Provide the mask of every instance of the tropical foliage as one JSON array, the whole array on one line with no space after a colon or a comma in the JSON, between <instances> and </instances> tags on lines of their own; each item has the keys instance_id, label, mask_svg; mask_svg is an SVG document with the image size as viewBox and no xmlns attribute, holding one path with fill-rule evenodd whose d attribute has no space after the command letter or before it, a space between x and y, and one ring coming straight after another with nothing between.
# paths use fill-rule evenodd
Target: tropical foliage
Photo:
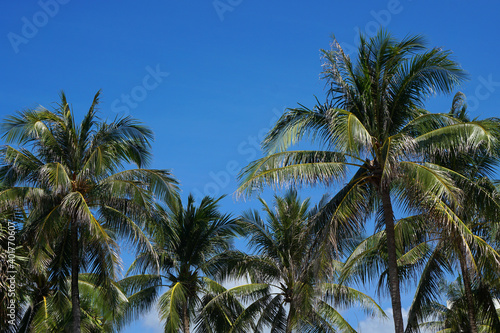
<instances>
[{"instance_id":1,"label":"tropical foliage","mask_svg":"<svg viewBox=\"0 0 500 333\"><path fill-rule=\"evenodd\" d=\"M493 169L499 158L498 153L489 154L485 146L477 148L475 152L465 154L458 151L448 155L447 159L440 162L455 172L455 181L466 194L461 201L461 206L456 206L450 211L462 226L460 232L448 224L438 225L438 229L429 226L428 232L437 240L433 252L422 273L409 316L408 333L415 329L418 317L422 320L422 309L436 300L438 280L445 278L445 271L451 272L452 268L456 266L461 275L461 284L463 288L467 317L471 332L481 331L476 324L478 314L473 294L474 285L480 285L484 288L498 280L497 274L500 270L500 255L497 251L497 228L493 222L498 220L499 205L498 192L494 184L489 177L493 176ZM464 121L469 121L463 94L457 94L454 98L450 114ZM494 306L489 316L499 324ZM496 118L491 120L491 122L497 122ZM488 314L482 313L483 318Z\"/></svg>"},{"instance_id":2,"label":"tropical foliage","mask_svg":"<svg viewBox=\"0 0 500 333\"><path fill-rule=\"evenodd\" d=\"M215 199L208 197L203 198L197 208L193 196L189 196L187 206L184 208L180 199L165 207L157 205L154 217L157 226L152 231L153 252L140 252L128 271L139 273L123 279L123 285L135 303L141 302L141 309L150 310L155 303L159 311L160 317L164 322L165 332L190 332L190 322L195 319L201 327L208 325L202 318L196 319L201 310L204 294L223 289L213 278L224 265L227 259L226 252L232 249L231 239L242 230L239 220L218 211L218 203L221 198ZM166 287L165 293L161 294L162 287Z\"/></svg>"},{"instance_id":3,"label":"tropical foliage","mask_svg":"<svg viewBox=\"0 0 500 333\"><path fill-rule=\"evenodd\" d=\"M427 49L421 36L411 36L399 42L383 30L369 40L361 36L357 56L353 62L335 40L331 51L324 51L324 77L327 82L329 100L312 108L303 107L287 110L270 131L262 145L268 155L248 165L241 174L241 192L249 193L267 184L274 186L291 183L295 185L322 183L328 185L339 183L349 175L350 180L327 207L331 214L331 223L349 225L355 228L363 224L375 212L385 226L389 288L396 332L404 332L400 293L400 279L398 274L396 240L394 228L395 218L393 201L402 206L404 210L418 212L433 210L436 219L461 232L456 219L449 219L449 206L458 206L463 193L453 177L456 173L439 162L456 152L467 153L482 147L486 154L491 154L497 142L498 124L490 119L479 122L462 120L449 114L433 114L423 109L425 99L436 92L449 93L466 77L459 65L450 58L450 52L437 48ZM301 151L288 151L289 147L305 138L321 144L324 150Z\"/></svg>"},{"instance_id":4,"label":"tropical foliage","mask_svg":"<svg viewBox=\"0 0 500 333\"><path fill-rule=\"evenodd\" d=\"M3 138L10 144L0 149L0 180L2 187L0 198L1 206L9 206L19 214L25 214L17 241L29 245L29 260L34 263L35 271L40 271L40 266L49 271L47 279L60 305L67 298L71 299L71 318L72 332L80 332L82 313L80 306L80 272L88 273L88 279L97 286L103 299L111 299L112 284L117 278L119 262L117 239L122 236L128 239L142 251L153 248L145 232L154 194L168 201L177 195L176 181L167 170L142 169L151 160L150 143L152 132L132 118L118 119L111 123L99 122L96 114L100 96L98 91L81 123L77 125L72 111L63 92L60 102L54 112L44 108L23 111L6 119L2 124ZM138 169L122 170L125 163L136 164Z\"/></svg>"},{"instance_id":5,"label":"tropical foliage","mask_svg":"<svg viewBox=\"0 0 500 333\"><path fill-rule=\"evenodd\" d=\"M357 54L351 58L334 39L331 50L323 50L323 76L327 89L325 102L286 110L261 143L265 156L247 165L240 173L238 194L248 197L266 187L289 188L283 195L275 194L272 206L259 197L262 211L248 210L239 216L221 213L221 198L188 196L184 204L175 178L169 170L151 169L153 132L133 117L117 118L110 122L98 118L99 91L79 123L63 92L53 111L42 107L18 112L0 121L0 134L4 143L0 148L0 333L63 332L118 332L148 312L156 311L165 332L235 333L252 332L356 332L356 325L343 311L355 305L371 316L386 317L372 296L357 290L374 282L378 296L390 296L395 332L499 332L500 254L500 184L495 180L500 162L500 119L473 119L467 110L465 95L456 93L449 111L434 114L425 109L426 99L439 93L450 94L468 77L446 49L427 47L422 36L409 36L399 41L383 30L370 39L361 35ZM312 207L310 199L300 200L300 186L320 184L335 192ZM120 253L122 243L132 248L135 256L123 278ZM415 293L404 328L400 290ZM248 253L237 249L233 243L236 238L248 245ZM313 150L291 150L292 146L305 144ZM374 221L375 233L367 233L366 224Z\"/></svg>"},{"instance_id":6,"label":"tropical foliage","mask_svg":"<svg viewBox=\"0 0 500 333\"><path fill-rule=\"evenodd\" d=\"M250 246L255 249L256 255L240 255L234 268L240 278L247 276L252 283L231 289L226 293L242 294L252 300L246 309L239 316L234 325L248 323L241 332L263 332L266 327L273 333L286 332L356 332L349 323L341 314L340 310L355 305L362 307L368 314L386 316L382 310L372 298L352 288L336 284L335 279L341 264L331 255L335 253L323 248L324 244L319 239L315 219L319 218L321 208L326 200L321 201L318 206L311 209L309 199L301 201L296 191L289 191L283 197L275 196L275 204L273 208L260 198L266 218L264 222L257 211L250 211L243 215ZM350 242L343 238L340 242Z\"/></svg>"},{"instance_id":7,"label":"tropical foliage","mask_svg":"<svg viewBox=\"0 0 500 333\"><path fill-rule=\"evenodd\" d=\"M466 298L463 282L460 275L455 281L448 283L442 279L439 284L439 290L446 302L446 306L436 301L427 304L422 310L425 319L419 326L420 328L431 331L442 332L468 332L472 331L471 324L468 313L467 296ZM480 284L475 286L472 292L474 306L476 310L477 316L475 320L478 332L487 333L491 333L500 331L500 313L495 307L495 301L498 302L498 295L486 286Z\"/></svg>"}]
</instances>

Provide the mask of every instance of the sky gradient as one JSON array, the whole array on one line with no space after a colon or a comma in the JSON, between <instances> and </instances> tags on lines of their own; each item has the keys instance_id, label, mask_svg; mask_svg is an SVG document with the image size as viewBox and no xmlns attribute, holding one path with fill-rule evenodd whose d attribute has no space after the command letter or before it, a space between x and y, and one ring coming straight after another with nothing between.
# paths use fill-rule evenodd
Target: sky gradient
<instances>
[{"instance_id":1,"label":"sky gradient","mask_svg":"<svg viewBox=\"0 0 500 333\"><path fill-rule=\"evenodd\" d=\"M452 50L453 56L469 74L469 80L459 90L466 94L472 116L481 118L499 116L500 94L500 67L498 63L500 26L498 18L500 6L496 1L419 1L415 0L363 1L318 1L209 0L187 1L172 0L130 1L27 0L23 1L3 1L0 5L0 62L3 76L0 85L0 119L22 109L42 105L49 108L57 101L59 92L64 90L79 120L88 109L95 93L102 88L100 118L110 120L118 116L131 115L141 120L155 131L153 167L171 169L181 183L184 199L191 191L199 198L204 195L228 195L222 202L222 210L236 215L247 209L258 207L255 197L245 201L236 199L233 194L237 187L236 175L243 166L261 156L259 141L285 108L302 104L313 107L315 96L324 101L324 83L320 78L321 66L320 49L329 49L333 33L347 52L354 52L359 32L372 36L382 26L399 39L409 34L421 34L427 37L429 45ZM426 106L431 112L444 112L450 108L452 96L439 96L429 100ZM126 332L155 332L151 315L130 327ZM304 189L302 197L312 196L315 203L324 192L334 193L335 189L319 187L313 190ZM351 311L350 317L357 328L367 327L362 314ZM412 296L411 291L402 298L407 309ZM384 309L390 306L388 298L380 298ZM272 191L264 191L264 197L270 201ZM131 259L124 250L125 265Z\"/></svg>"}]
</instances>

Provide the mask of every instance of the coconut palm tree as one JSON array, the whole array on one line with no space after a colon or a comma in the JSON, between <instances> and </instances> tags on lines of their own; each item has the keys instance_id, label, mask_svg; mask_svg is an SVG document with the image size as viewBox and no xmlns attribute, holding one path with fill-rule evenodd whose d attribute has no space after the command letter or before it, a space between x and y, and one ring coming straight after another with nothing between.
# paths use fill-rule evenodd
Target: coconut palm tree
<instances>
[{"instance_id":1,"label":"coconut palm tree","mask_svg":"<svg viewBox=\"0 0 500 333\"><path fill-rule=\"evenodd\" d=\"M401 281L412 290L413 281L417 280L418 284L408 316L408 324L405 333L417 332L424 327L419 324L429 319L439 300L441 281L455 272L466 272L469 276L469 280L459 279L463 294L460 303L461 311L469 328L467 331L486 332L484 324L488 323L487 327L497 327L490 332L500 329L500 323L494 304L499 289L498 280L500 255L492 246L497 236L494 225L482 219L474 222L462 221L471 237L463 237L452 229L448 230L436 224L432 214L423 214L400 219L395 226L396 246L398 273ZM377 291L384 294L388 288L387 251L385 230L381 230L381 225L379 220L378 232L362 240L349 256L342 268L341 281L365 283L372 280L378 280ZM463 252L464 243L468 251ZM478 304L482 304L480 314ZM475 323L481 323L480 327Z\"/></svg>"},{"instance_id":2,"label":"coconut palm tree","mask_svg":"<svg viewBox=\"0 0 500 333\"><path fill-rule=\"evenodd\" d=\"M418 320L422 320L422 309L436 300L438 280L445 277L441 271L440 264L435 261L439 258L446 258L448 267L457 267L461 276L461 283L464 293L464 311L467 315L471 332L479 332L475 321L478 317L476 306L473 296L473 285L491 286L497 284L500 270L500 255L494 245L498 243L496 222L500 217L500 196L491 178L494 174L494 169L500 163L498 154L489 154L484 146L479 146L474 152L465 154L457 150L438 163L453 171L456 184L467 194L463 199L460 207L454 207L453 211L463 224L466 233L458 232L453 228L428 228L434 232L437 243L431 256L423 271L409 315L407 332L412 332L418 328L417 324ZM466 108L465 97L462 93L456 93L450 112L454 117L463 121L470 121ZM490 315L491 321L496 321L495 326L500 329L500 324L494 307ZM491 122L497 122L497 132L500 127L497 119L492 119ZM487 314L483 313L483 319Z\"/></svg>"},{"instance_id":3,"label":"coconut palm tree","mask_svg":"<svg viewBox=\"0 0 500 333\"><path fill-rule=\"evenodd\" d=\"M463 316L462 324L470 328L463 332L472 332L474 328L479 332L496 332L500 327L500 322L494 305L498 292L498 254L488 243L489 237L480 236L492 228L468 224L473 240L453 237L449 232L444 232L436 227L432 214L423 214L401 219L395 224L395 233L397 241L398 273L401 280L409 287L413 285L412 281L418 280L418 284L408 316L407 333L418 332L423 328L430 329L428 323L422 326L441 306L439 302L441 283L447 276L454 274L457 266L459 271L464 271L463 267L475 267L476 271L466 270L471 276L468 282L470 295L466 291L464 281L460 279L462 294L460 302L455 305L455 310L459 309ZM387 251L385 229L361 241L348 257L342 269L341 281L366 283L371 280L377 280L378 293L384 293L388 290ZM463 263L461 242L466 242L469 253L465 254L467 265ZM470 311L471 306L475 311Z\"/></svg>"},{"instance_id":4,"label":"coconut palm tree","mask_svg":"<svg viewBox=\"0 0 500 333\"><path fill-rule=\"evenodd\" d=\"M151 231L155 252L141 252L130 267L129 272L138 274L125 277L122 284L127 292L132 303L132 310L138 315L141 311L150 310L155 303L159 310L161 320L165 322L165 332L190 332L191 326L191 321L195 321L206 328L202 318L196 318L200 312L202 304L207 302L203 295L225 289L213 279L225 265L228 251L232 249L232 238L242 230L239 220L228 215L220 213L218 204L220 199L204 197L197 208L194 198L191 194L185 208L180 199L170 204L167 208L157 205L154 218L157 222L156 228ZM163 286L167 288L165 292L161 294ZM134 303L139 306L134 308Z\"/></svg>"},{"instance_id":5,"label":"coconut palm tree","mask_svg":"<svg viewBox=\"0 0 500 333\"><path fill-rule=\"evenodd\" d=\"M71 323L71 298L67 295L63 295L59 292L57 276L50 276L51 267L50 255L44 258L38 257L36 263L29 254L32 249L32 244L24 242L22 225L27 216L16 210L14 203L10 202L1 208L0 219L0 245L2 249L0 257L0 297L2 301L0 306L1 332L10 333L45 332L60 332L67 331ZM99 286L94 283L95 279L87 274L79 275L79 288L81 301L82 329L86 332L115 332L123 323L120 319L123 310L128 302L121 291L118 284L112 281L104 286ZM14 282L14 289L9 291L8 286ZM68 291L71 279L66 281ZM14 277L14 281L5 278ZM112 288L111 292L103 288Z\"/></svg>"},{"instance_id":6,"label":"coconut palm tree","mask_svg":"<svg viewBox=\"0 0 500 333\"><path fill-rule=\"evenodd\" d=\"M325 59L323 75L327 82L329 100L311 109L304 107L287 110L270 131L262 144L267 156L249 164L241 173L240 192L247 194L265 185L296 184L337 184L348 176L350 180L326 209L331 213L331 225L346 224L355 229L374 212L379 212L384 220L388 253L387 261L390 291L396 333L402 333L404 329L401 305L394 227L394 199L408 211L438 206L445 202L458 202L461 194L446 168L434 162L436 155L444 156L454 150L470 151L486 142L491 144L495 139L491 131L493 125L486 121L480 125L474 122L465 122L446 114L432 114L422 108L426 98L436 93L448 93L466 77L457 63L450 59L450 52L437 48L427 49L423 37L411 36L398 41L383 30L368 40L361 35L357 58L352 61L335 40L331 51L323 51ZM324 150L286 151L289 147L307 137L322 144ZM446 209L439 208L443 216Z\"/></svg>"},{"instance_id":7,"label":"coconut palm tree","mask_svg":"<svg viewBox=\"0 0 500 333\"><path fill-rule=\"evenodd\" d=\"M423 329L439 332L468 332L472 331L471 324L468 313L467 299L462 279L460 275L456 280L450 283L443 279L439 281L439 292L446 302L446 306L436 301L426 304L422 311L424 321L418 326ZM500 314L495 308L495 301L499 302L498 293L494 293L486 286L480 284L473 287L473 294L474 306L477 311L477 318L475 319L478 332L485 333L499 332Z\"/></svg>"},{"instance_id":8,"label":"coconut palm tree","mask_svg":"<svg viewBox=\"0 0 500 333\"><path fill-rule=\"evenodd\" d=\"M256 252L255 256L243 254L235 258L236 263L233 268L241 278L248 276L251 283L230 289L221 295L232 294L245 297L242 303L250 303L234 322L232 332L262 332L266 326L274 333L283 332L355 332L347 320L343 318L339 310L351 306L362 306L369 314L386 315L372 298L352 288L335 284L334 277L340 263L333 259L332 251L322 251L322 244L317 241L318 233L314 225L314 220L318 215L318 207L310 208L309 199L301 201L295 191L289 191L283 197L275 196L275 206L271 207L260 198L266 217L266 222L262 219L257 211L246 212L243 216L250 244Z\"/></svg>"},{"instance_id":9,"label":"coconut palm tree","mask_svg":"<svg viewBox=\"0 0 500 333\"><path fill-rule=\"evenodd\" d=\"M1 330L1 332L17 333L38 332L65 332L70 330L72 319L71 288L71 276L66 282L68 293L61 293L59 276L50 274L52 263L49 256L42 258L38 257L36 262L29 256L17 256L15 260L18 264L15 270L16 285L15 292L15 319L6 324L7 331ZM117 282L113 281L106 281L106 283L96 284L99 279L91 274L79 273L79 287L81 322L82 332L115 332L128 321L123 315L128 307L128 301ZM32 246L28 243L16 249L19 254L30 253ZM7 302L3 302L1 307L8 304Z\"/></svg>"},{"instance_id":10,"label":"coconut palm tree","mask_svg":"<svg viewBox=\"0 0 500 333\"><path fill-rule=\"evenodd\" d=\"M24 302L20 304L20 317L17 323L17 333L40 332L67 332L72 323L71 298L59 294L56 289L51 288L50 278L46 275L31 276L35 279L29 283L30 292L26 296ZM86 274L79 274L79 284L81 319L82 332L96 332L105 333L117 332L122 324L123 314L128 305L128 301L118 283L111 283L104 287L95 285L93 276ZM111 290L102 290L111 286ZM71 284L70 279L66 283Z\"/></svg>"},{"instance_id":11,"label":"coconut palm tree","mask_svg":"<svg viewBox=\"0 0 500 333\"><path fill-rule=\"evenodd\" d=\"M97 115L100 91L98 92L81 123L77 124L65 95L61 92L61 101L53 111L42 108L34 110L29 109L8 117L1 123L1 131L7 144L0 149L0 202L17 202L23 211L28 215L22 226L24 238L21 242L32 244L31 259L35 262L50 261L50 274L57 282L57 289L61 299L70 292L72 315L71 332L81 332L81 314L79 284L79 272L90 273L96 286L100 286L104 292L112 290L110 283L115 280L119 263L117 238L122 236L128 239L141 250L152 249L143 229L149 227L146 223L154 194L167 201L176 196L177 190L176 182L168 170L143 169L151 159L150 146L153 132L131 117L116 119L110 123L100 121ZM137 169L123 170L125 164L137 165Z\"/></svg>"},{"instance_id":12,"label":"coconut palm tree","mask_svg":"<svg viewBox=\"0 0 500 333\"><path fill-rule=\"evenodd\" d=\"M461 224L463 229L459 232L449 223L444 220L436 221L432 212L400 219L395 226L399 277L404 281L420 280L409 312L406 332L413 332L419 329L418 323L423 320L426 315L423 310L437 301L439 281L454 272L455 266L463 274L467 274L463 281L466 298L464 313L468 313L471 330L478 331L473 318L477 318L472 297L472 281L480 281L486 286L497 280L499 255L492 246L495 242L494 223L489 222L497 219L500 208L495 188L487 176L491 174L497 159L495 156L481 156L481 149L477 149L475 154L463 154L449 155L440 164L445 165L455 173L456 183L464 192L469 193L460 203L467 209L456 207L447 212ZM385 291L387 275L387 250L381 215L377 223L377 229L381 231L365 239L352 251L343 268L342 279L365 282L379 277L378 282L379 291ZM462 120L468 121L464 103L464 95L458 92L453 100L451 114ZM494 308L490 318L496 319Z\"/></svg>"}]
</instances>

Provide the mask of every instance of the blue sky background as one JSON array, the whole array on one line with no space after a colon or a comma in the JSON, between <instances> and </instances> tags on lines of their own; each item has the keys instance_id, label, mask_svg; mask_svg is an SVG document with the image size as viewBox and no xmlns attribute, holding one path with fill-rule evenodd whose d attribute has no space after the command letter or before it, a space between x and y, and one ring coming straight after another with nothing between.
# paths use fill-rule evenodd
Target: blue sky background
<instances>
[{"instance_id":1,"label":"blue sky background","mask_svg":"<svg viewBox=\"0 0 500 333\"><path fill-rule=\"evenodd\" d=\"M128 114L140 119L152 128L156 134L153 168L170 168L181 182L184 198L192 191L196 196L229 194L222 202L222 210L236 214L256 206L256 200L238 201L232 195L237 185L235 177L240 168L261 155L258 144L269 127L286 108L295 106L298 102L312 107L315 96L324 99L324 83L320 79L321 64L320 48L329 49L333 33L347 51L354 51L359 30L371 36L382 26L399 38L409 34L422 34L428 37L429 45L453 50L454 56L470 74L470 80L460 88L469 97L469 111L480 118L498 116L500 103L499 24L500 5L494 1L394 1L265 1L261 0L129 1L26 0L22 1L1 1L0 6L0 62L2 77L0 84L0 119L20 109L41 105L48 107L58 100L58 93L63 89L78 116L86 112L96 91L102 88L101 118L110 120ZM358 328L370 327L371 332L385 332L386 325L365 322L362 314L351 311L349 316ZM426 106L432 111L441 113L450 107L452 96L431 98ZM131 326L126 332L156 332L153 315ZM303 190L302 197L311 196L316 200L326 191L333 193L336 188ZM407 309L412 296L410 292L402 298ZM391 305L388 299L379 299L385 309ZM125 250L124 263L131 261ZM263 196L270 198L272 192L266 191Z\"/></svg>"}]
</instances>

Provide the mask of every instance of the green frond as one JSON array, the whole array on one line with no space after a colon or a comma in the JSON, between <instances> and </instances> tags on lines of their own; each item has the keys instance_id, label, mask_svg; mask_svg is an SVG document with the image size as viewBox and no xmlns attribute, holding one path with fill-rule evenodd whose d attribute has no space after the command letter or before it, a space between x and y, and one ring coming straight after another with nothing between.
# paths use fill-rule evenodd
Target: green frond
<instances>
[{"instance_id":1,"label":"green frond","mask_svg":"<svg viewBox=\"0 0 500 333\"><path fill-rule=\"evenodd\" d=\"M40 170L39 175L39 179L42 183L46 184L56 193L66 193L71 190L71 180L64 166L60 163L46 163Z\"/></svg>"},{"instance_id":2,"label":"green frond","mask_svg":"<svg viewBox=\"0 0 500 333\"><path fill-rule=\"evenodd\" d=\"M292 185L312 184L323 183L328 185L340 179L345 178L347 165L346 158L343 154L324 151L297 151L293 152L283 152L270 155L262 158L248 165L239 175L240 185L238 192L248 194L256 190L260 190L263 185L269 185L274 187Z\"/></svg>"},{"instance_id":3,"label":"green frond","mask_svg":"<svg viewBox=\"0 0 500 333\"><path fill-rule=\"evenodd\" d=\"M411 185L407 185L408 188L413 187L415 192L421 193L422 197L431 196L448 202L457 203L460 201L460 190L456 186L448 173L437 165L429 163L420 164L409 161L400 161L400 167L408 180L406 183L411 183Z\"/></svg>"},{"instance_id":4,"label":"green frond","mask_svg":"<svg viewBox=\"0 0 500 333\"><path fill-rule=\"evenodd\" d=\"M427 151L432 152L438 152L444 155L450 150L468 153L472 153L483 146L487 149L491 149L498 145L498 123L488 120L476 121L452 124L447 126L438 128L424 133L415 138L416 142Z\"/></svg>"},{"instance_id":5,"label":"green frond","mask_svg":"<svg viewBox=\"0 0 500 333\"><path fill-rule=\"evenodd\" d=\"M387 317L385 313L372 297L368 296L368 295L353 288L330 283L321 283L320 288L324 293L324 300L331 304L335 304L341 307L346 308L358 306L370 316L374 316Z\"/></svg>"},{"instance_id":6,"label":"green frond","mask_svg":"<svg viewBox=\"0 0 500 333\"><path fill-rule=\"evenodd\" d=\"M329 111L330 107L327 105L318 105L312 110L305 107L287 109L267 135L262 145L265 153L272 153L283 152L292 145L300 141L304 135L309 135L312 142L320 140L327 142L330 135L328 126L330 116Z\"/></svg>"},{"instance_id":7,"label":"green frond","mask_svg":"<svg viewBox=\"0 0 500 333\"><path fill-rule=\"evenodd\" d=\"M159 298L158 305L160 313L160 318L165 321L165 332L170 333L175 333L180 332L180 328L182 325L182 316L181 309L183 305L187 303L187 298L186 291L181 282L177 282L165 293Z\"/></svg>"},{"instance_id":8,"label":"green frond","mask_svg":"<svg viewBox=\"0 0 500 333\"><path fill-rule=\"evenodd\" d=\"M119 172L107 178L102 181L102 186L111 185L111 192L116 190L119 194L122 191L132 190L137 193L145 192L141 186L147 186L149 191L162 201L167 203L176 200L178 191L178 183L168 170L142 169L133 169Z\"/></svg>"},{"instance_id":9,"label":"green frond","mask_svg":"<svg viewBox=\"0 0 500 333\"><path fill-rule=\"evenodd\" d=\"M325 321L331 323L331 326L337 328L331 331L336 332L355 333L356 331L342 315L334 308L325 302L320 302L319 307L319 313L322 318L325 318Z\"/></svg>"}]
</instances>

